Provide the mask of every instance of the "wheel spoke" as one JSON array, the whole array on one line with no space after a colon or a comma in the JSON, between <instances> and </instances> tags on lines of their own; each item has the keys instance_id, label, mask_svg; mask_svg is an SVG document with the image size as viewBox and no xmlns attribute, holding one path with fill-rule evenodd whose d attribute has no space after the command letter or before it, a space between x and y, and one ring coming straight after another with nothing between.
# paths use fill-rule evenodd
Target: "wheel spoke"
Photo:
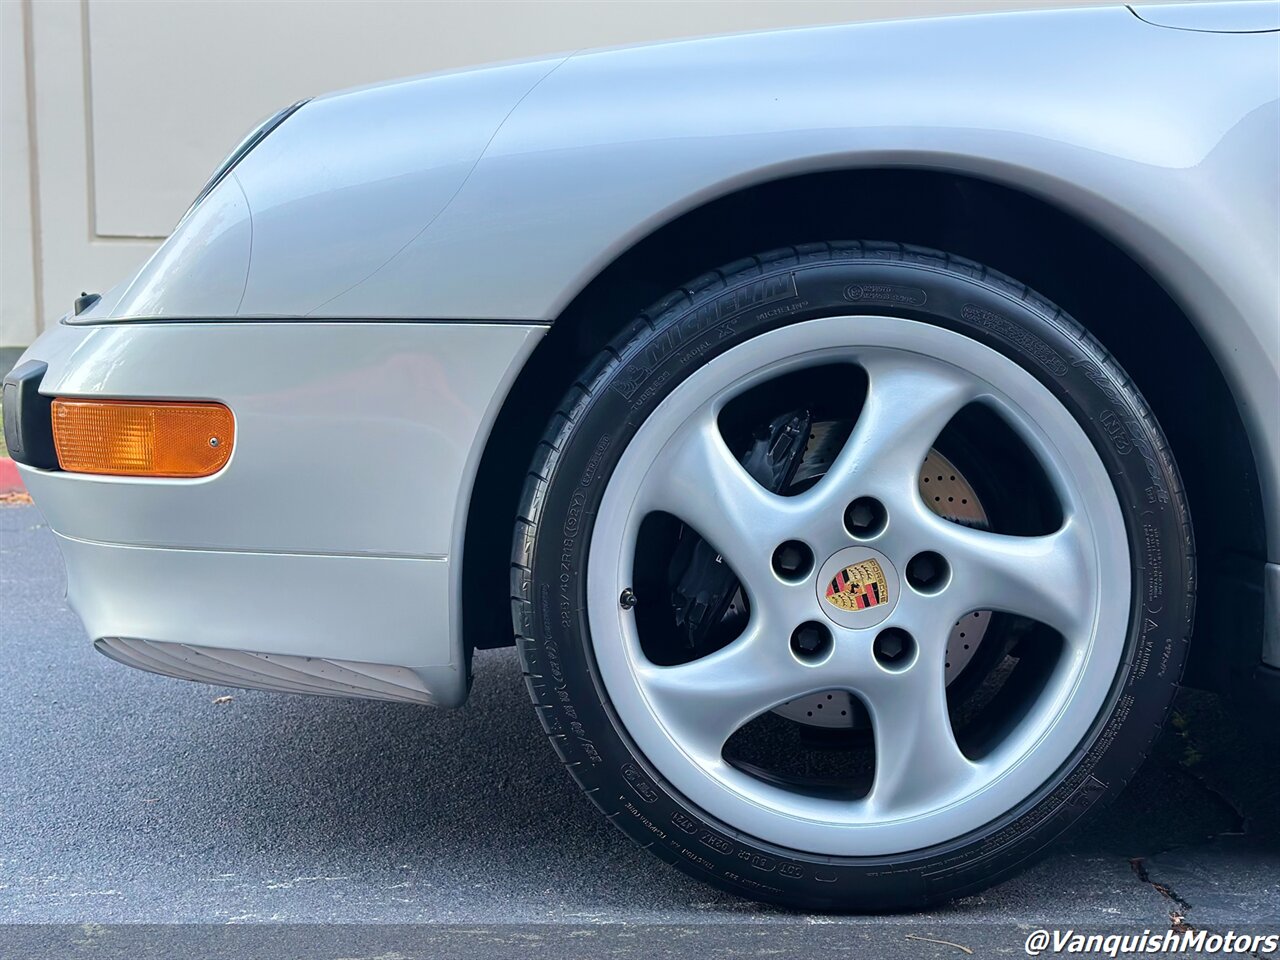
<instances>
[{"instance_id":1,"label":"wheel spoke","mask_svg":"<svg viewBox=\"0 0 1280 960\"><path fill-rule=\"evenodd\" d=\"M828 473L811 494L814 500L842 499L856 485L860 492L913 493L923 460L939 434L956 413L978 394L978 386L969 376L940 361L911 354L871 354L861 363L869 378L866 399L850 437Z\"/></svg>"},{"instance_id":2,"label":"wheel spoke","mask_svg":"<svg viewBox=\"0 0 1280 960\"><path fill-rule=\"evenodd\" d=\"M698 415L684 426L654 463L643 494L645 510L662 510L681 519L708 541L757 597L774 582L768 567L774 547L785 538L785 499L766 490L749 476L727 447L711 414Z\"/></svg>"},{"instance_id":3,"label":"wheel spoke","mask_svg":"<svg viewBox=\"0 0 1280 960\"><path fill-rule=\"evenodd\" d=\"M719 764L724 743L745 723L774 706L811 691L808 686L815 682L813 672L796 663L788 652L786 637L772 636L758 621L729 646L686 664L671 666L645 665L638 670L638 678L652 709L661 715L684 749L705 765Z\"/></svg>"},{"instance_id":4,"label":"wheel spoke","mask_svg":"<svg viewBox=\"0 0 1280 960\"><path fill-rule=\"evenodd\" d=\"M936 806L962 794L979 769L958 748L948 715L944 671L935 650L922 649L916 663L902 673L882 673L859 684L859 691L871 715L875 741L875 777L867 802L878 817L897 817L923 806Z\"/></svg>"},{"instance_id":5,"label":"wheel spoke","mask_svg":"<svg viewBox=\"0 0 1280 960\"><path fill-rule=\"evenodd\" d=\"M1069 518L1057 532L1041 536L1020 537L965 528L934 517L930 522L937 534L938 550L949 560L954 576L945 591L948 609L955 618L979 610L995 610L1021 615L1047 625L1060 632L1069 643L1088 635L1097 602L1096 580L1091 555L1080 524Z\"/></svg>"}]
</instances>

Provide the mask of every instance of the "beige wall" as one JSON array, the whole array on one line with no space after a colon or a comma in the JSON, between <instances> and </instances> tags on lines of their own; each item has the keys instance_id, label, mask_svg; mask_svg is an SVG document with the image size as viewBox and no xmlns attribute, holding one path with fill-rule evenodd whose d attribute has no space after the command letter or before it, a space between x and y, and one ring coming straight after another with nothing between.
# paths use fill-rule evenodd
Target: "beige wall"
<instances>
[{"instance_id":1,"label":"beige wall","mask_svg":"<svg viewBox=\"0 0 1280 960\"><path fill-rule=\"evenodd\" d=\"M166 235L219 160L254 122L293 100L332 89L456 66L611 44L779 26L1070 4L1071 0L560 0L393 2L382 0L168 0L0 0L0 80L3 84L3 162L0 252L0 346L24 344L66 311L80 290L103 291L133 271Z\"/></svg>"},{"instance_id":2,"label":"beige wall","mask_svg":"<svg viewBox=\"0 0 1280 960\"><path fill-rule=\"evenodd\" d=\"M34 332L36 275L34 269L31 191L31 172L29 164L27 90L24 49L23 11L17 3L0 2L0 346L21 342Z\"/></svg>"}]
</instances>

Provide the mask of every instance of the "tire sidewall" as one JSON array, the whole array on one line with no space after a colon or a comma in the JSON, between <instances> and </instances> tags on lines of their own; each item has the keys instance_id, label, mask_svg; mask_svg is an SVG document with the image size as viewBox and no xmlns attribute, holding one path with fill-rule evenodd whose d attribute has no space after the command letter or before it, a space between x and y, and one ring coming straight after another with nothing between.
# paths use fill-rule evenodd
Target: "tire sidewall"
<instances>
[{"instance_id":1,"label":"tire sidewall","mask_svg":"<svg viewBox=\"0 0 1280 960\"><path fill-rule=\"evenodd\" d=\"M1020 286L970 264L899 251L831 253L825 247L809 256L793 253L722 281L718 275L665 302L583 391L574 394L557 432L526 554L531 569L521 591L533 608L522 631L521 651L543 722L580 784L611 819L638 843L695 875L748 897L814 908L907 908L970 892L1013 872L1126 782L1151 746L1176 688L1190 631L1192 576L1189 526L1174 467L1158 429L1139 395L1101 347L1060 311ZM946 844L890 857L827 858L783 849L741 834L709 817L678 794L643 757L614 714L594 661L586 612L586 577L592 522L612 473L632 436L657 405L700 365L746 340L791 322L836 315L892 316L932 323L962 333L1008 356L1046 385L1081 424L1110 475L1125 518L1133 571L1132 603L1121 668L1092 729L1054 779L1000 819Z\"/></svg>"}]
</instances>

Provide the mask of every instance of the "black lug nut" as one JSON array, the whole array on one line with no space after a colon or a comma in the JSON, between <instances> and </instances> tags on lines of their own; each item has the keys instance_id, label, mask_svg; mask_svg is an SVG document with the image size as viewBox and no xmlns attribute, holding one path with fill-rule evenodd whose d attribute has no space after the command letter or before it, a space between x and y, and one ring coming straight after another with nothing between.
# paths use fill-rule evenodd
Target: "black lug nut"
<instances>
[{"instance_id":1,"label":"black lug nut","mask_svg":"<svg viewBox=\"0 0 1280 960\"><path fill-rule=\"evenodd\" d=\"M800 652L810 654L814 653L821 647L822 637L818 630L809 626L805 626L798 631L795 638L796 649Z\"/></svg>"},{"instance_id":2,"label":"black lug nut","mask_svg":"<svg viewBox=\"0 0 1280 960\"><path fill-rule=\"evenodd\" d=\"M807 545L799 541L791 540L783 543L774 552L772 562L775 573L782 579L796 581L804 579L812 569L814 560L812 552Z\"/></svg>"},{"instance_id":3,"label":"black lug nut","mask_svg":"<svg viewBox=\"0 0 1280 960\"><path fill-rule=\"evenodd\" d=\"M914 655L915 643L909 633L898 628L890 628L880 632L874 641L873 652L876 658L882 665L891 669L907 666Z\"/></svg>"},{"instance_id":4,"label":"black lug nut","mask_svg":"<svg viewBox=\"0 0 1280 960\"><path fill-rule=\"evenodd\" d=\"M821 624L810 621L802 624L796 628L791 637L791 647L794 654L802 660L813 661L822 658L831 648L832 640L830 631Z\"/></svg>"},{"instance_id":5,"label":"black lug nut","mask_svg":"<svg viewBox=\"0 0 1280 960\"><path fill-rule=\"evenodd\" d=\"M945 587L949 579L950 573L948 562L939 554L932 551L924 551L912 557L906 568L906 577L910 585L921 593L936 593Z\"/></svg>"},{"instance_id":6,"label":"black lug nut","mask_svg":"<svg viewBox=\"0 0 1280 960\"><path fill-rule=\"evenodd\" d=\"M905 649L905 643L899 635L893 634L889 634L882 638L879 644L879 651L883 658L892 660L900 657Z\"/></svg>"},{"instance_id":7,"label":"black lug nut","mask_svg":"<svg viewBox=\"0 0 1280 960\"><path fill-rule=\"evenodd\" d=\"M876 499L869 497L861 497L851 502L845 510L844 519L847 530L852 536L863 539L874 537L884 529L887 521L887 513L883 505Z\"/></svg>"}]
</instances>

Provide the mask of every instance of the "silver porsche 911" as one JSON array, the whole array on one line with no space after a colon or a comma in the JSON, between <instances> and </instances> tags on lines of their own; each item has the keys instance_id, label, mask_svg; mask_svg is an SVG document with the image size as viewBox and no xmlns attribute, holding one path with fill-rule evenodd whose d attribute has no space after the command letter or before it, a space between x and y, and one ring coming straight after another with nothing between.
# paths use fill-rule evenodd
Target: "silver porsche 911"
<instances>
[{"instance_id":1,"label":"silver porsche 911","mask_svg":"<svg viewBox=\"0 0 1280 960\"><path fill-rule=\"evenodd\" d=\"M955 897L1007 877L1125 786L1160 730L1181 677L1256 704L1280 688L1280 318L1278 312L1280 5L1265 2L1074 10L797 30L590 52L391 83L296 103L262 123L223 163L168 240L137 275L102 296L86 295L29 349L3 385L6 440L66 559L69 599L101 653L132 667L216 684L452 706L466 699L474 650L516 644L536 712L561 762L606 816L640 845L695 876L747 897L810 908L906 908Z\"/></svg>"}]
</instances>

